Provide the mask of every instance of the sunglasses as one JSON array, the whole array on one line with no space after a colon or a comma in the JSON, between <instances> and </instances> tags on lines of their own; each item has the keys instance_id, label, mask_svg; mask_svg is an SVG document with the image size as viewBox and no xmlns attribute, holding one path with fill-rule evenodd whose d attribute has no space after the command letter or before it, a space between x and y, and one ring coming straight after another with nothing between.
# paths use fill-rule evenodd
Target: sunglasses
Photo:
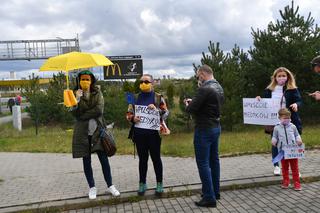
<instances>
[{"instance_id":1,"label":"sunglasses","mask_svg":"<svg viewBox=\"0 0 320 213\"><path fill-rule=\"evenodd\" d=\"M147 84L152 83L150 81L146 80L142 81L144 80L140 80L140 84L144 83Z\"/></svg>"}]
</instances>

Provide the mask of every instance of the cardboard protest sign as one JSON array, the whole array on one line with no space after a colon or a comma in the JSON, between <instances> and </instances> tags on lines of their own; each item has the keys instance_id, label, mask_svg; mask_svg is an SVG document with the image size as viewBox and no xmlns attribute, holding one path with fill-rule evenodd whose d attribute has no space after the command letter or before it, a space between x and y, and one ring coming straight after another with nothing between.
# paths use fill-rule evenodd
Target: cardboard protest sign
<instances>
[{"instance_id":1,"label":"cardboard protest sign","mask_svg":"<svg viewBox=\"0 0 320 213\"><path fill-rule=\"evenodd\" d=\"M278 112L280 108L280 101L281 100L277 99L264 98L259 101L257 99L253 98L243 98L243 114L244 124L268 125L275 125L279 123L278 114Z\"/></svg>"},{"instance_id":2,"label":"cardboard protest sign","mask_svg":"<svg viewBox=\"0 0 320 213\"><path fill-rule=\"evenodd\" d=\"M301 146L299 146L296 144L289 144L287 145L283 145L282 150L283 148L284 154L284 158L287 159L299 159L304 158L305 154L304 156L305 147L303 143Z\"/></svg>"},{"instance_id":3,"label":"cardboard protest sign","mask_svg":"<svg viewBox=\"0 0 320 213\"><path fill-rule=\"evenodd\" d=\"M156 130L160 130L160 115L159 110L156 110L150 109L146 106L139 105L135 105L135 116L139 116L140 118L140 122L136 123L135 122L135 127L138 128Z\"/></svg>"}]
</instances>

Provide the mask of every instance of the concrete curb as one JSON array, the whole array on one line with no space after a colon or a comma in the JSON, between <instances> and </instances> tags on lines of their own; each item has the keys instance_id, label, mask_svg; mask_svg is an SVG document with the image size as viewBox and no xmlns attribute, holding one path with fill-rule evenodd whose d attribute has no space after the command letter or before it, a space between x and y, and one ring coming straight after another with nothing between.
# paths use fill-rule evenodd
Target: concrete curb
<instances>
[{"instance_id":1,"label":"concrete curb","mask_svg":"<svg viewBox=\"0 0 320 213\"><path fill-rule=\"evenodd\" d=\"M27 213L40 212L58 212L70 210L87 208L105 205L113 205L128 202L136 202L144 200L175 197L184 196L190 196L201 192L201 184L193 184L189 185L186 185L167 187L166 186L165 191L161 197L154 196L154 189L151 189L146 192L145 197L137 196L136 191L121 192L121 198L114 198L109 195L99 195L95 201L89 201L87 197L81 197L62 200L51 201L47 201L25 205L20 205L0 208L0 213L5 212L23 212ZM256 177L239 179L227 180L221 181L221 191L236 190L248 188L263 187L272 185L276 185L281 183L281 176L262 176L260 177ZM305 177L301 178L302 183L307 183L311 182L320 181L320 176L312 176L311 172L308 177L307 174L304 174ZM223 200L223 193L222 198Z\"/></svg>"}]
</instances>

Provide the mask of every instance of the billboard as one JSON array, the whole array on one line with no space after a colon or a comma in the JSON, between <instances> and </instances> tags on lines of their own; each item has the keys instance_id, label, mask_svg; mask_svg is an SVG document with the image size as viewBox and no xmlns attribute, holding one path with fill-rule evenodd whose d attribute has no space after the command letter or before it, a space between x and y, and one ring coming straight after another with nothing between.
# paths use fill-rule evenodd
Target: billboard
<instances>
[{"instance_id":1,"label":"billboard","mask_svg":"<svg viewBox=\"0 0 320 213\"><path fill-rule=\"evenodd\" d=\"M141 77L143 73L143 66L142 59L140 55L133 55L129 56L108 56L106 57L112 61L114 65L103 67L104 71L104 79L135 79Z\"/></svg>"}]
</instances>

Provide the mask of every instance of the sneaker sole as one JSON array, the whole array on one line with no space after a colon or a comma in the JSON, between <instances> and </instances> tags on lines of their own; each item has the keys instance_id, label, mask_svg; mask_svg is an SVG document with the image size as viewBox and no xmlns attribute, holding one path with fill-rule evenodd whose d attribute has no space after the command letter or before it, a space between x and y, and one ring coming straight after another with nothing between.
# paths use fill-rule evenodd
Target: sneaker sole
<instances>
[{"instance_id":1,"label":"sneaker sole","mask_svg":"<svg viewBox=\"0 0 320 213\"><path fill-rule=\"evenodd\" d=\"M117 195L114 194L109 191L107 191L107 194L109 194L113 196L113 197L117 197L121 195L120 193Z\"/></svg>"}]
</instances>

